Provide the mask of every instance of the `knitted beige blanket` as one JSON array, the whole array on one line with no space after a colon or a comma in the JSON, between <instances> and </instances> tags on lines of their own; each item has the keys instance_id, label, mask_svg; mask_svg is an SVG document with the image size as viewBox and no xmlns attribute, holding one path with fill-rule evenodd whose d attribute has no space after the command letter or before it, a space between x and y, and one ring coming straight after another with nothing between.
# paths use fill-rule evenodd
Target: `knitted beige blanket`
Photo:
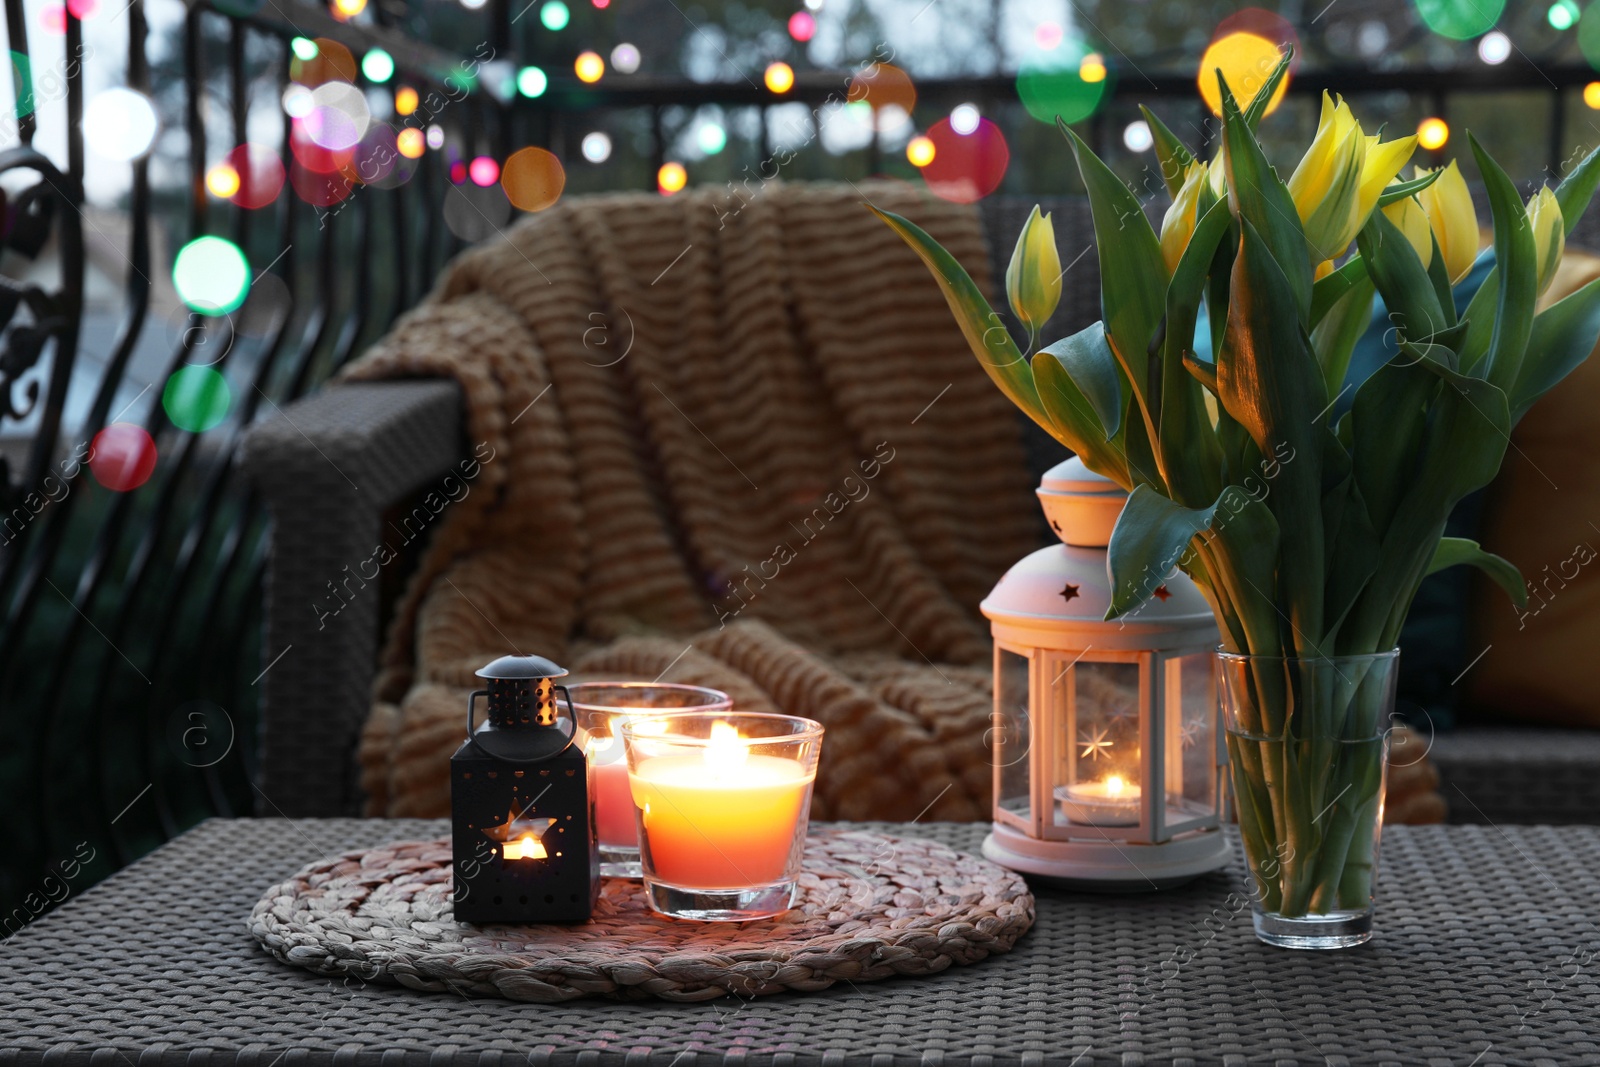
<instances>
[{"instance_id":1,"label":"knitted beige blanket","mask_svg":"<svg viewBox=\"0 0 1600 1067\"><path fill-rule=\"evenodd\" d=\"M860 206L863 198L915 217L969 268L988 262L976 215L898 184L831 186L772 184L756 189L568 199L457 259L429 299L347 372L347 378L454 376L466 393L470 489L445 506L391 628L361 755L371 814L435 816L448 812L447 758L460 741L473 670L507 652L544 654L588 677L658 678L725 688L742 707L809 715L827 727L814 809L819 819L985 818L991 804L989 638L975 606L1003 571L1035 546L1034 507L1015 412L975 362L924 267L898 238Z\"/></svg>"}]
</instances>

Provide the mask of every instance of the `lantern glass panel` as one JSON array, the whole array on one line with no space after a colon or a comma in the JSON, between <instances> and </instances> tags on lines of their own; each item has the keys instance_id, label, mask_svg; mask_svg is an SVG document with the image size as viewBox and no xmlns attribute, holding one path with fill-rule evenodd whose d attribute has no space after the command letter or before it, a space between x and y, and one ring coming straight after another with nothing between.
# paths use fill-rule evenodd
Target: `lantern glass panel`
<instances>
[{"instance_id":1,"label":"lantern glass panel","mask_svg":"<svg viewBox=\"0 0 1600 1067\"><path fill-rule=\"evenodd\" d=\"M1165 826L1169 834L1217 824L1218 740L1215 734L1216 706L1214 658L1209 651L1171 657L1164 662L1165 680Z\"/></svg>"},{"instance_id":2,"label":"lantern glass panel","mask_svg":"<svg viewBox=\"0 0 1600 1067\"><path fill-rule=\"evenodd\" d=\"M1031 829L1033 822L1030 795L1029 755L1032 726L1029 710L1030 678L1030 659L1026 656L997 646L995 666L995 706L992 733L996 758L996 818L1014 822L1024 829Z\"/></svg>"},{"instance_id":3,"label":"lantern glass panel","mask_svg":"<svg viewBox=\"0 0 1600 1067\"><path fill-rule=\"evenodd\" d=\"M1141 672L1138 662L1094 662L1081 660L1068 666L1053 668L1052 698L1064 728L1056 732L1053 821L1056 826L1135 827L1141 823L1142 750L1140 740Z\"/></svg>"}]
</instances>

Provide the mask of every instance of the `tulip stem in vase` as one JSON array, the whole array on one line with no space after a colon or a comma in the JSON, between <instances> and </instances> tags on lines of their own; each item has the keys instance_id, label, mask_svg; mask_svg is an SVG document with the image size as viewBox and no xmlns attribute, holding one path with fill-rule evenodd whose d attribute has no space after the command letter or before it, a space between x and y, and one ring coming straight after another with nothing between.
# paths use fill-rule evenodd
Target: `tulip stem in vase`
<instances>
[{"instance_id":1,"label":"tulip stem in vase","mask_svg":"<svg viewBox=\"0 0 1600 1067\"><path fill-rule=\"evenodd\" d=\"M1219 71L1222 146L1210 162L1199 161L1153 113L1145 112L1172 202L1157 233L1135 195L1061 122L1088 195L1097 235L1103 321L1034 350L1061 293L1062 275L1050 215L1030 214L1005 277L1008 300L1028 340L1029 359L1012 340L962 266L909 219L879 214L927 263L986 373L1015 403L1087 464L1130 492L1108 550L1114 597L1107 618L1127 615L1152 595L1174 567L1188 574L1208 596L1224 639L1217 659L1234 801L1254 891L1257 933L1268 942L1295 947L1342 947L1369 937L1400 626L1425 575L1459 563L1480 567L1522 605L1526 588L1514 566L1468 540L1442 536L1453 507L1497 473L1512 429L1532 404L1585 358L1600 335L1600 280L1539 309L1570 232L1600 184L1600 149L1524 205L1509 177L1469 133L1468 140L1494 219L1494 268L1459 316L1455 292L1477 257L1477 214L1457 163L1401 177L1417 139L1368 136L1346 103L1325 95L1315 138L1285 183L1267 161L1255 133L1291 60L1288 54L1248 99L1236 99ZM1396 352L1367 376L1350 374L1351 352L1370 321L1374 295L1384 299ZM1201 306L1210 321L1209 347L1195 343Z\"/></svg>"}]
</instances>

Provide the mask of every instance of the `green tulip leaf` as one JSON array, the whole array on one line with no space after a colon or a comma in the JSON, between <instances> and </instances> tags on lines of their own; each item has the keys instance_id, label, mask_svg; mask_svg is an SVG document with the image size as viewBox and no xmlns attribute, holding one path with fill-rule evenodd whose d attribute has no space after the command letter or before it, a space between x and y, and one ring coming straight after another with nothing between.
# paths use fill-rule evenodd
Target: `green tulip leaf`
<instances>
[{"instance_id":1,"label":"green tulip leaf","mask_svg":"<svg viewBox=\"0 0 1600 1067\"><path fill-rule=\"evenodd\" d=\"M1444 168L1437 168L1422 177L1416 179L1391 184L1380 193L1378 204L1379 208L1391 205L1424 190L1436 181L1444 172Z\"/></svg>"},{"instance_id":2,"label":"green tulip leaf","mask_svg":"<svg viewBox=\"0 0 1600 1067\"><path fill-rule=\"evenodd\" d=\"M1432 574L1450 567L1463 564L1476 567L1493 580L1510 596L1518 609L1526 609L1528 600L1526 584L1518 568L1502 557L1484 550L1474 540L1452 537L1442 537L1426 573Z\"/></svg>"},{"instance_id":3,"label":"green tulip leaf","mask_svg":"<svg viewBox=\"0 0 1600 1067\"><path fill-rule=\"evenodd\" d=\"M1033 361L1034 378L1042 402L1052 423L1045 428L1082 459L1090 469L1110 479L1126 490L1134 486L1120 442L1107 440L1104 424L1093 403L1083 392L1057 356L1041 354Z\"/></svg>"},{"instance_id":4,"label":"green tulip leaf","mask_svg":"<svg viewBox=\"0 0 1600 1067\"><path fill-rule=\"evenodd\" d=\"M1114 527L1108 548L1108 566L1113 585L1111 604L1106 615L1107 621L1126 614L1153 595L1179 561L1195 535L1210 525L1216 506L1194 509L1179 505L1149 485L1138 485L1132 491Z\"/></svg>"},{"instance_id":5,"label":"green tulip leaf","mask_svg":"<svg viewBox=\"0 0 1600 1067\"><path fill-rule=\"evenodd\" d=\"M1157 455L1172 498L1193 507L1215 498L1220 488L1220 453L1201 389L1184 367L1185 355L1192 349L1199 310L1214 252L1233 221L1227 205L1218 201L1199 221L1168 285L1162 375L1156 418L1158 428Z\"/></svg>"},{"instance_id":6,"label":"green tulip leaf","mask_svg":"<svg viewBox=\"0 0 1600 1067\"><path fill-rule=\"evenodd\" d=\"M1337 303L1361 281L1369 278L1366 264L1358 253L1351 257L1342 265L1313 284L1310 324L1317 325L1333 306Z\"/></svg>"},{"instance_id":7,"label":"green tulip leaf","mask_svg":"<svg viewBox=\"0 0 1600 1067\"><path fill-rule=\"evenodd\" d=\"M1558 185L1554 194L1562 213L1565 235L1569 237L1578 222L1586 212L1596 190L1600 185L1600 146L1590 152Z\"/></svg>"},{"instance_id":8,"label":"green tulip leaf","mask_svg":"<svg viewBox=\"0 0 1600 1067\"><path fill-rule=\"evenodd\" d=\"M1469 132L1468 139L1483 178L1490 202L1494 225L1494 249L1499 281L1492 328L1483 365L1483 377L1505 390L1517 380L1528 344L1537 297L1536 254L1533 234L1522 201L1509 177Z\"/></svg>"},{"instance_id":9,"label":"green tulip leaf","mask_svg":"<svg viewBox=\"0 0 1600 1067\"><path fill-rule=\"evenodd\" d=\"M1357 245L1377 291L1381 294L1401 340L1425 343L1438 332L1453 324L1453 314L1447 319L1431 280L1418 255L1404 235L1381 211L1375 211L1357 236Z\"/></svg>"},{"instance_id":10,"label":"green tulip leaf","mask_svg":"<svg viewBox=\"0 0 1600 1067\"><path fill-rule=\"evenodd\" d=\"M1037 382L1041 376L1041 360L1052 359L1058 363L1081 395L1087 399L1100 424L1102 440L1111 440L1120 429L1124 399L1121 370L1106 339L1103 322L1097 322L1077 333L1063 338L1044 348L1034 360L1034 373Z\"/></svg>"},{"instance_id":11,"label":"green tulip leaf","mask_svg":"<svg viewBox=\"0 0 1600 1067\"><path fill-rule=\"evenodd\" d=\"M1355 345L1364 334L1371 323L1375 288L1371 280L1363 275L1316 324L1311 333L1312 347L1323 373L1324 388L1331 399L1342 395L1344 381Z\"/></svg>"},{"instance_id":12,"label":"green tulip leaf","mask_svg":"<svg viewBox=\"0 0 1600 1067\"><path fill-rule=\"evenodd\" d=\"M1513 426L1537 400L1564 378L1590 355L1600 337L1600 279L1596 279L1557 302L1535 317L1528 346L1528 356L1510 396Z\"/></svg>"},{"instance_id":13,"label":"green tulip leaf","mask_svg":"<svg viewBox=\"0 0 1600 1067\"><path fill-rule=\"evenodd\" d=\"M1436 236L1430 232L1431 256L1427 270L1429 279L1433 286L1435 295L1448 326L1453 327L1457 325L1457 317L1454 294L1450 282L1449 274ZM1450 347L1459 351L1460 346L1459 341Z\"/></svg>"},{"instance_id":14,"label":"green tulip leaf","mask_svg":"<svg viewBox=\"0 0 1600 1067\"><path fill-rule=\"evenodd\" d=\"M971 349L990 377L1013 402L1047 431L1054 432L1054 425L1041 404L1029 364L1017 348L1001 320L965 269L926 232L905 218L867 205L869 209L894 230L917 254L933 274Z\"/></svg>"},{"instance_id":15,"label":"green tulip leaf","mask_svg":"<svg viewBox=\"0 0 1600 1067\"><path fill-rule=\"evenodd\" d=\"M1294 54L1293 45L1284 45L1281 57L1262 85L1256 92L1244 111L1243 117L1248 127L1253 131L1257 128L1281 82L1287 76Z\"/></svg>"},{"instance_id":16,"label":"green tulip leaf","mask_svg":"<svg viewBox=\"0 0 1600 1067\"><path fill-rule=\"evenodd\" d=\"M1165 186L1170 196L1176 197L1184 181L1187 169L1195 160L1194 155L1153 111L1141 104L1140 109L1151 131L1158 163Z\"/></svg>"}]
</instances>

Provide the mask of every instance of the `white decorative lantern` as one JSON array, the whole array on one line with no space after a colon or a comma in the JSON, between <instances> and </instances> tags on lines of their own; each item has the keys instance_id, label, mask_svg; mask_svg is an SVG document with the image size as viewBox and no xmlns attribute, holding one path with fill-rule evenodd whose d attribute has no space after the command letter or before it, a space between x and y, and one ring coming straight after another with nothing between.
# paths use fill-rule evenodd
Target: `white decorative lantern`
<instances>
[{"instance_id":1,"label":"white decorative lantern","mask_svg":"<svg viewBox=\"0 0 1600 1067\"><path fill-rule=\"evenodd\" d=\"M995 646L994 826L984 845L984 855L1006 867L1084 888L1146 890L1173 886L1226 864L1230 850L1221 829L1225 748L1219 727L1212 657L1220 641L1213 615L1200 590L1181 572L1152 577L1152 594L1143 606L1117 621L1104 621L1111 599L1106 547L1127 494L1074 457L1046 473L1038 493L1047 517L1063 543L1038 550L1008 570L980 607L991 622Z\"/></svg>"}]
</instances>

